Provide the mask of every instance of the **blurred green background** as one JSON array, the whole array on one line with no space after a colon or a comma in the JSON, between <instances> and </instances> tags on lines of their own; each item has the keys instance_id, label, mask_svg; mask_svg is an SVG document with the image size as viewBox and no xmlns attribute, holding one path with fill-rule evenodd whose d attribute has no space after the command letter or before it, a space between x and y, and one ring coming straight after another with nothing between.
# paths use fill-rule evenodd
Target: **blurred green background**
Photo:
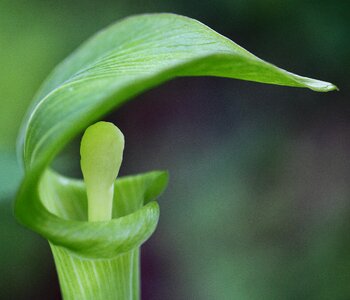
<instances>
[{"instance_id":1,"label":"blurred green background","mask_svg":"<svg viewBox=\"0 0 350 300\"><path fill-rule=\"evenodd\" d=\"M105 118L118 124L126 136L126 151L121 173L128 174L155 169L169 169L171 176L170 186L161 199L161 218L156 234L143 246L142 263L142 299L350 299L350 160L350 112L348 76L350 12L347 1L257 0L178 1L173 0L85 1L0 0L0 299L60 299L58 283L51 255L46 241L17 224L12 214L12 203L22 174L16 158L15 143L20 123L33 95L50 70L89 36L114 21L131 14L150 12L174 12L198 19L264 59L299 74L331 81L340 87L340 92L321 94L305 90L216 78L193 78L177 79L146 93ZM78 143L74 143L60 158L60 165L64 172L78 175Z\"/></svg>"}]
</instances>

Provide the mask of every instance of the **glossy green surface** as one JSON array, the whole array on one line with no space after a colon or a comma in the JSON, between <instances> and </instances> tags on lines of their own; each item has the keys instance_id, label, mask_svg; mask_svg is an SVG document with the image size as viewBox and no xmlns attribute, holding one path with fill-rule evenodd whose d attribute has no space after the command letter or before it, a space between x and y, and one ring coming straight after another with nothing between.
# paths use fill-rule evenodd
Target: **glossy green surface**
<instances>
[{"instance_id":1,"label":"glossy green surface","mask_svg":"<svg viewBox=\"0 0 350 300\"><path fill-rule=\"evenodd\" d=\"M47 168L59 151L90 124L102 118L105 114L129 100L136 95L173 78L181 76L218 76L273 84L307 88L317 91L330 91L336 89L333 84L296 75L281 69L260 59L201 23L191 19L171 14L153 14L128 18L111 26L97 34L85 43L54 70L39 91L28 114L22 130L20 147L26 172L15 205L16 215L20 221L49 240L52 244L68 249L81 258L100 259L111 259L138 247L151 235L157 224L159 213L157 202L152 201L164 188L167 182L167 174L163 172L154 172L117 180L115 187L117 213L111 221L97 222L88 222L86 214L86 191L82 182L63 177Z\"/></svg>"}]
</instances>

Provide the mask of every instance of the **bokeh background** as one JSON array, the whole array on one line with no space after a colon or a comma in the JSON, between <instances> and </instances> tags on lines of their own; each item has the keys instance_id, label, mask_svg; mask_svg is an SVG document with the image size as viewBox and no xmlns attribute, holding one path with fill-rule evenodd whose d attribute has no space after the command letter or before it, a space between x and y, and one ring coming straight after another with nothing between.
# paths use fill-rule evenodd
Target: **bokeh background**
<instances>
[{"instance_id":1,"label":"bokeh background","mask_svg":"<svg viewBox=\"0 0 350 300\"><path fill-rule=\"evenodd\" d=\"M300 74L333 82L340 87L340 91L324 94L298 89L216 78L193 78L177 79L144 94L105 118L118 124L126 136L126 151L121 173L130 174L155 169L168 169L171 175L170 187L160 199L161 217L157 231L143 247L142 262L142 299L260 299L350 299L350 109L348 75L350 56L350 11L346 0L290 0L284 1L262 0L191 0L122 1L102 0L53 1L49 0L0 0L0 299L60 299L59 287L51 255L46 241L17 224L12 213L12 203L22 174L15 155L16 136L24 113L33 95L50 70L89 36L108 24L131 14L150 12L174 12L196 18L266 60ZM74 142L61 156L59 165L65 173L79 176L78 142Z\"/></svg>"}]
</instances>

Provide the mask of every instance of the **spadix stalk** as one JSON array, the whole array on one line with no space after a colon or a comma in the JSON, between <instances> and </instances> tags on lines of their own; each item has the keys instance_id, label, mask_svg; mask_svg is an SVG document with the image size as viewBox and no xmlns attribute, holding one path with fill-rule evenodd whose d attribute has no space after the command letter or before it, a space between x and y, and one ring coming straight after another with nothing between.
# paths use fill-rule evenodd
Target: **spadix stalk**
<instances>
[{"instance_id":1,"label":"spadix stalk","mask_svg":"<svg viewBox=\"0 0 350 300\"><path fill-rule=\"evenodd\" d=\"M80 149L81 161L81 167L86 187L88 203L88 221L106 221L112 218L113 195L114 191L114 183L119 171L122 161L124 146L124 137L121 131L114 124L107 122L98 122L87 128L83 136Z\"/></svg>"}]
</instances>

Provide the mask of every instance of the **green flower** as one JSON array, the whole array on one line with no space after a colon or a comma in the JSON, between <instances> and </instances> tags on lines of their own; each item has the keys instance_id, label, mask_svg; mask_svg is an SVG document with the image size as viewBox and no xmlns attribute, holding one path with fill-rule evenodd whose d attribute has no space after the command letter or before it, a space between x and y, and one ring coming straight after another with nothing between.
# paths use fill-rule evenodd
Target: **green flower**
<instances>
[{"instance_id":1,"label":"green flower","mask_svg":"<svg viewBox=\"0 0 350 300\"><path fill-rule=\"evenodd\" d=\"M87 186L82 181L64 177L51 170L49 166L57 154L76 136L107 113L144 91L178 76L216 76L296 87L302 87L324 92L337 89L333 84L296 75L281 69L258 58L238 45L195 20L172 14L153 14L127 18L103 30L87 41L57 67L44 83L33 100L33 104L25 119L20 138L19 150L23 155L25 174L15 204L15 212L18 220L47 239L50 243L56 262L63 294L66 299L139 299L139 246L154 232L159 216L158 204L154 200L165 188L168 178L167 173L158 171L114 180L121 162L121 150L117 156L107 155L107 161L102 162L102 171L85 164L84 156L89 157L90 147L82 147L82 167ZM120 148L121 135L117 133ZM110 164L110 168L103 167L105 163Z\"/></svg>"}]
</instances>

